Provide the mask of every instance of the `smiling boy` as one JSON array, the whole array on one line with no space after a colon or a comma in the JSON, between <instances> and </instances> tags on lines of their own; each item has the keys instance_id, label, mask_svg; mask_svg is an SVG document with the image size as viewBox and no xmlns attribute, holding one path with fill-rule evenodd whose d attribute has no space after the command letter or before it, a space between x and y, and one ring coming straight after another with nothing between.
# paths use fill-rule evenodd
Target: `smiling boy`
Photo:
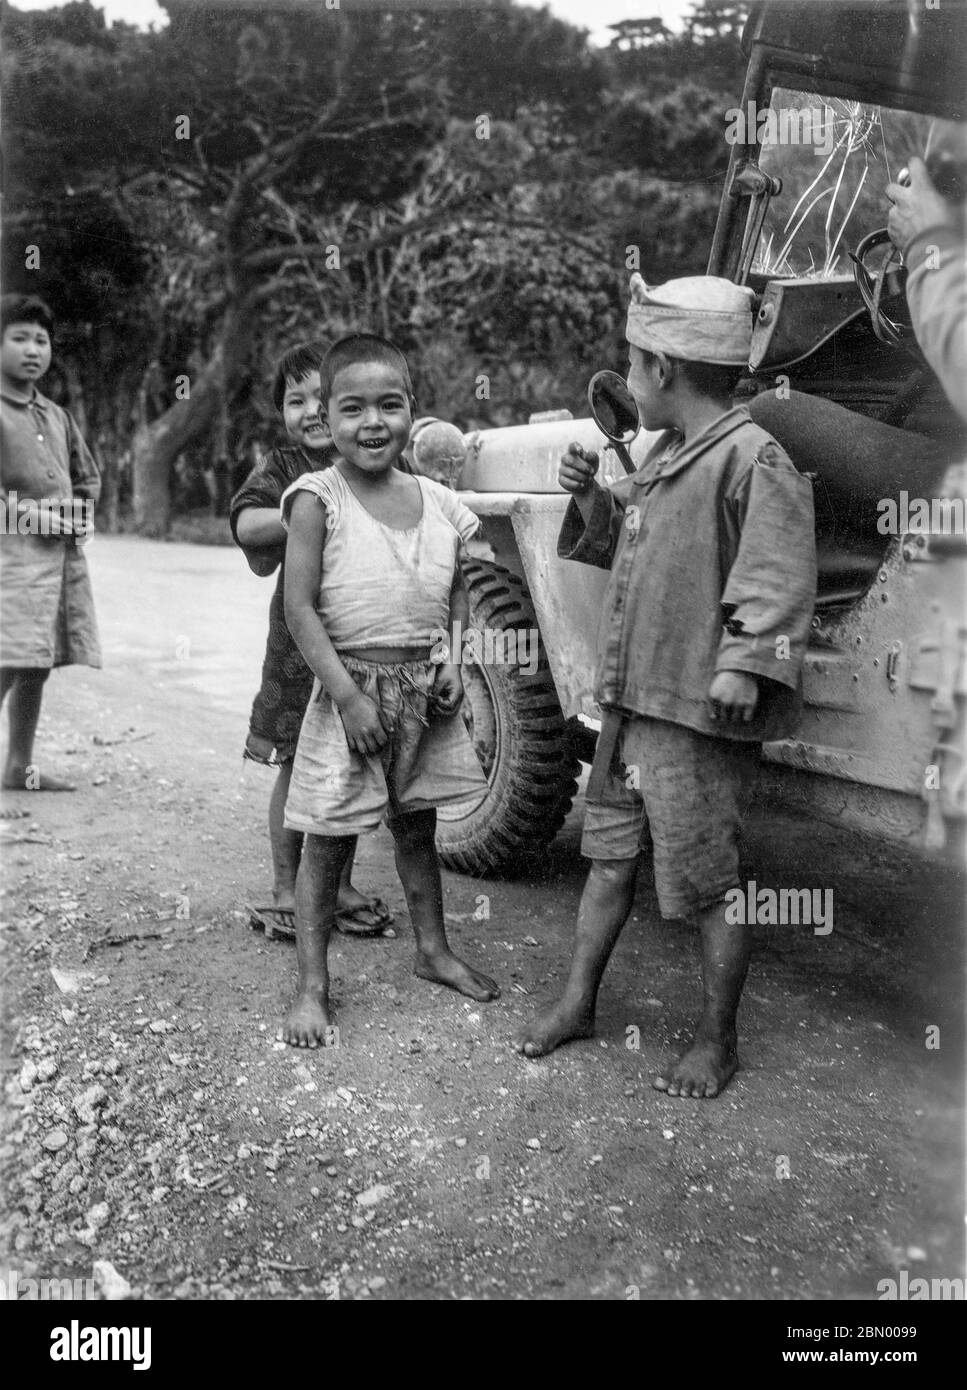
<instances>
[{"instance_id":1,"label":"smiling boy","mask_svg":"<svg viewBox=\"0 0 967 1390\"><path fill-rule=\"evenodd\" d=\"M295 882L304 836L285 827L284 812L299 731L312 688L313 676L287 628L284 611L284 585L286 534L278 509L285 490L303 474L330 467L335 456L324 420L319 371L326 349L315 343L302 343L286 350L277 363L272 386L272 402L281 416L289 443L269 450L260 459L231 502L229 517L233 534L255 574L266 576L279 572L269 611L269 630L259 690L253 703L244 757L279 769L269 803L268 824L273 866L272 906L252 908L252 925L282 936L294 937ZM392 917L378 898L366 898L351 884L352 854L342 870L336 928L348 934L371 936L384 933Z\"/></svg>"},{"instance_id":2,"label":"smiling boy","mask_svg":"<svg viewBox=\"0 0 967 1390\"><path fill-rule=\"evenodd\" d=\"M71 415L38 391L37 384L51 365L53 320L49 307L34 296L11 294L0 299L0 482L7 524L0 539L0 703L8 702L9 742L2 774L2 788L14 791L75 791L75 784L53 775L34 760L34 744L45 684L53 667L70 664L102 665L91 586L82 546L91 529L90 512L100 493L99 471Z\"/></svg>"},{"instance_id":3,"label":"smiling boy","mask_svg":"<svg viewBox=\"0 0 967 1390\"><path fill-rule=\"evenodd\" d=\"M650 288L635 274L627 324L630 358L629 383L645 429L665 431L637 471L608 490L594 483L598 457L574 444L561 461L559 482L572 497L558 544L559 556L611 569L594 692L604 716L588 787L582 852L593 860L580 905L573 959L563 998L527 1025L517 1044L526 1057L543 1055L569 1039L591 1036L600 980L633 903L642 841L651 834L656 890L662 917L695 921L702 939L703 1013L686 1053L652 1082L671 1097L711 1098L725 1087L737 1067L736 1015L749 960L750 927L729 921L725 894L738 884L738 838L743 812L755 779L761 742L793 733L801 709L800 672L815 597L816 568L812 491L776 443L730 398L748 357L752 330L751 291L716 277L693 277Z\"/></svg>"},{"instance_id":4,"label":"smiling boy","mask_svg":"<svg viewBox=\"0 0 967 1390\"><path fill-rule=\"evenodd\" d=\"M499 996L495 982L451 953L444 929L441 880L434 844L437 807L480 791L486 783L458 710L463 694L459 665L432 662L433 631L468 617L458 562L461 545L477 530L478 520L448 489L395 467L409 441L414 397L404 356L392 343L375 335L357 333L331 347L319 371L326 423L338 456L333 468L301 477L283 496L282 513L289 530L285 592L285 619L316 679L298 742L285 818L286 827L306 834L296 885L298 986L281 1035L291 1045L312 1047L325 1042L331 1022L327 952L340 873L357 835L375 829L384 818L395 839L396 862L416 936L415 974L484 1002Z\"/></svg>"}]
</instances>

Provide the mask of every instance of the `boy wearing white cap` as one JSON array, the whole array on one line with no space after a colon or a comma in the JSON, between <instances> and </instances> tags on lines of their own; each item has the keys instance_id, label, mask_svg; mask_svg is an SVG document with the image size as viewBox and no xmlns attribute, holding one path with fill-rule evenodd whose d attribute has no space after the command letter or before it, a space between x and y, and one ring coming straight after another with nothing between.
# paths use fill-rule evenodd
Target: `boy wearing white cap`
<instances>
[{"instance_id":1,"label":"boy wearing white cap","mask_svg":"<svg viewBox=\"0 0 967 1390\"><path fill-rule=\"evenodd\" d=\"M635 274L626 333L631 348L628 381L646 429L665 431L636 473L605 490L594 481L598 456L574 444L560 462L559 482L572 496L558 543L559 556L610 569L594 692L604 716L589 784L582 852L593 860L580 905L573 961L563 998L531 1022L517 1044L531 1058L593 1031L596 996L607 961L632 906L642 841L651 836L657 896L663 917L697 920L702 936L704 1009L685 1055L652 1082L672 1097L705 1098L719 1094L737 1067L736 1013L749 959L751 927L727 920L725 894L738 884L738 831L756 775L761 742L793 733L801 710L800 672L815 598L816 564L811 485L795 469L778 444L730 399L748 358L752 331L752 291L720 278L693 277L650 288Z\"/></svg>"}]
</instances>

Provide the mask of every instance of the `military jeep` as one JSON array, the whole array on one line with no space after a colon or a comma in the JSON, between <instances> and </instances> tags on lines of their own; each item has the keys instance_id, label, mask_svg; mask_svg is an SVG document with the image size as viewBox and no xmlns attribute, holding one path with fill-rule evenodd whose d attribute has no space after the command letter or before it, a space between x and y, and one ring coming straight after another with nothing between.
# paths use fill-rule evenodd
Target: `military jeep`
<instances>
[{"instance_id":1,"label":"military jeep","mask_svg":"<svg viewBox=\"0 0 967 1390\"><path fill-rule=\"evenodd\" d=\"M962 515L958 534L936 535L911 523L903 500L937 498L946 469L967 457L965 430L916 348L906 313L902 268L878 229L886 222L885 187L927 143L933 117L962 123L967 95L967 15L953 0L826 0L793 4L767 0L752 11L742 42L749 59L745 87L722 126L733 148L706 271L754 288L757 312L749 370L737 396L814 482L820 571L811 641L803 673L805 712L798 736L764 747L765 792L810 813L937 851L964 816L965 552ZM438 843L445 864L481 876L510 870L554 839L571 807L581 763L592 757L599 716L591 691L606 574L556 557L556 541L568 499L557 484L558 459L572 440L600 451L602 482L620 477L622 447L604 420L551 412L524 425L469 433L459 486L463 500L482 519L481 541L466 568L472 623L480 631L508 633L506 650L465 665L465 716L489 784L483 796L440 813ZM514 658L516 634L540 632L539 657L527 667ZM638 465L656 437L640 430L629 445L632 466ZM882 530L885 507L893 498L903 521Z\"/></svg>"}]
</instances>

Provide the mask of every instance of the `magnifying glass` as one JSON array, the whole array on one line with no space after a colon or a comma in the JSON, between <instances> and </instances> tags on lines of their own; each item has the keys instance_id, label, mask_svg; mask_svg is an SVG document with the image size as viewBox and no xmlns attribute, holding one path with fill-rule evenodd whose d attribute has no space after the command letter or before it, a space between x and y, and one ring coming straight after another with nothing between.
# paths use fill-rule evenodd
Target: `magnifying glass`
<instances>
[{"instance_id":1,"label":"magnifying glass","mask_svg":"<svg viewBox=\"0 0 967 1390\"><path fill-rule=\"evenodd\" d=\"M592 416L598 427L611 443L625 471L630 474L637 471L626 446L633 441L640 429L640 419L636 403L624 379L617 373L608 370L596 373L591 379L588 386L588 399Z\"/></svg>"}]
</instances>

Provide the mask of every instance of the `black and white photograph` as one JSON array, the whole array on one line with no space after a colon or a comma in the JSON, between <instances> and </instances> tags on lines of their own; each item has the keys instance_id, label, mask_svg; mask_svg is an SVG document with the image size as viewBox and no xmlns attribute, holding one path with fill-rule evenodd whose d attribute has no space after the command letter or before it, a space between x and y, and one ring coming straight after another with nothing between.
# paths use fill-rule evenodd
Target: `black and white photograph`
<instances>
[{"instance_id":1,"label":"black and white photograph","mask_svg":"<svg viewBox=\"0 0 967 1390\"><path fill-rule=\"evenodd\" d=\"M750 1365L935 1363L950 1313L918 1305L965 1301L965 900L967 751L967 2L949 0L1 0L3 189L0 375L0 943L3 1097L0 1119L0 1301L44 1305L31 1356L175 1373L185 1355L174 1305L238 1302L636 1302L758 1306L772 1330Z\"/></svg>"}]
</instances>

